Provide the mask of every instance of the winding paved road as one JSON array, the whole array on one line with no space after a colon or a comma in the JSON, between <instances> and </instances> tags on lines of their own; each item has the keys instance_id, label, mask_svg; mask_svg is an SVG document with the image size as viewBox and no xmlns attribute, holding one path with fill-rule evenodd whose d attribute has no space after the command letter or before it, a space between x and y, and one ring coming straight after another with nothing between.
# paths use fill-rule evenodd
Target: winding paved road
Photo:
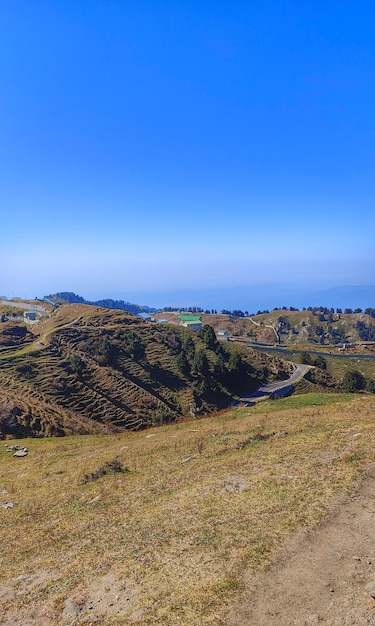
<instances>
[{"instance_id":1,"label":"winding paved road","mask_svg":"<svg viewBox=\"0 0 375 626\"><path fill-rule=\"evenodd\" d=\"M268 384L262 385L254 392L248 396L242 397L237 401L241 403L245 402L255 402L276 393L289 387L295 382L303 378L307 371L311 369L311 365L300 364L296 364L295 370L289 378L285 380L273 382Z\"/></svg>"}]
</instances>

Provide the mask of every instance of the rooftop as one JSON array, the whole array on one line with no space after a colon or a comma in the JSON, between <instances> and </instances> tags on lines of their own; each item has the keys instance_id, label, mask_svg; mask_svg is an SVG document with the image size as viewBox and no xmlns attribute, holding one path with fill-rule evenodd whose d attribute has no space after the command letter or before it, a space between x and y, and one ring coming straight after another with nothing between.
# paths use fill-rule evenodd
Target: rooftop
<instances>
[{"instance_id":1,"label":"rooftop","mask_svg":"<svg viewBox=\"0 0 375 626\"><path fill-rule=\"evenodd\" d=\"M179 318L180 321L191 322L201 322L201 318L200 316L188 315L180 315Z\"/></svg>"}]
</instances>

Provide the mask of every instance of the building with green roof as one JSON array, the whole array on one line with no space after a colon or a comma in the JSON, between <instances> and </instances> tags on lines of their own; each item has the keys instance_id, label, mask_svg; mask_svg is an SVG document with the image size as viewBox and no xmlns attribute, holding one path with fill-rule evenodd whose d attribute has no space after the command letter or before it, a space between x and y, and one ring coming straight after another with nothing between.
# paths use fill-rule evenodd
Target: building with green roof
<instances>
[{"instance_id":1,"label":"building with green roof","mask_svg":"<svg viewBox=\"0 0 375 626\"><path fill-rule=\"evenodd\" d=\"M178 319L179 319L179 323L184 326L193 330L200 330L202 327L202 320L200 316L192 315L180 315Z\"/></svg>"}]
</instances>

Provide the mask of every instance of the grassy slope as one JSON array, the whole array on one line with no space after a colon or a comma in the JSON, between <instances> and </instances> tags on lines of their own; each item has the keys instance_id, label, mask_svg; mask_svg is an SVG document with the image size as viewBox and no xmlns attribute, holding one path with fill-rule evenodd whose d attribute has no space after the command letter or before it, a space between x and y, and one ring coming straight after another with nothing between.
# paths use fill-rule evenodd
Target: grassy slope
<instances>
[{"instance_id":1,"label":"grassy slope","mask_svg":"<svg viewBox=\"0 0 375 626\"><path fill-rule=\"evenodd\" d=\"M207 624L225 625L226 606L241 587L244 570L265 568L273 552L287 536L300 526L311 527L321 521L332 499L349 489L358 475L375 457L374 399L370 397L329 395L307 395L266 403L251 409L232 410L216 417L161 427L150 431L103 436L28 440L29 454L25 459L15 459L0 447L0 493L0 503L13 502L14 508L3 510L0 516L1 531L6 543L0 563L0 597L4 597L9 582L23 574L46 574L43 582L4 602L2 614L22 615L23 609L34 624L58 625L65 599L70 598L85 607L85 589L111 574L117 579L126 580L139 594L131 609L140 611L132 623L201 626ZM131 471L110 474L84 485L83 477L116 457ZM125 622L111 617L110 613L98 623L115 624Z\"/></svg>"}]
</instances>

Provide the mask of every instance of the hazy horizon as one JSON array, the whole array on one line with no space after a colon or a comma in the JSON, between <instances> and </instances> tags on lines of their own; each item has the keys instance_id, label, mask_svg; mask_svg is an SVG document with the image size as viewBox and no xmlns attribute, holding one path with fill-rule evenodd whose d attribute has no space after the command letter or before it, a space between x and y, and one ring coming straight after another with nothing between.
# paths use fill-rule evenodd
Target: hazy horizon
<instances>
[{"instance_id":1,"label":"hazy horizon","mask_svg":"<svg viewBox=\"0 0 375 626\"><path fill-rule=\"evenodd\" d=\"M220 1L149 4L94 0L88 4L64 0L36 3L3 3L0 30L3 51L0 66L3 81L0 126L2 139L0 197L1 207L0 292L6 295L43 295L52 289L73 291L92 299L138 293L289 283L316 290L343 285L373 284L375 279L375 181L373 173L375 158L373 31L375 8L372 3L298 3L275 0L260 4Z\"/></svg>"},{"instance_id":2,"label":"hazy horizon","mask_svg":"<svg viewBox=\"0 0 375 626\"><path fill-rule=\"evenodd\" d=\"M74 292L79 296L92 302L108 299L129 302L136 305L147 306L153 309L162 309L166 307L186 308L196 306L206 310L216 309L217 311L238 309L252 313L262 310L286 307L294 307L300 309L312 306L323 306L327 307L360 309L374 308L375 296L375 285L349 286L338 286L323 290L316 290L306 287L288 284L258 284L245 286L209 288L172 289L161 291L130 291L126 293L102 293ZM32 296L39 298L70 290L50 290L45 293ZM17 297L28 299L27 295L13 293L5 296L10 298Z\"/></svg>"}]
</instances>

